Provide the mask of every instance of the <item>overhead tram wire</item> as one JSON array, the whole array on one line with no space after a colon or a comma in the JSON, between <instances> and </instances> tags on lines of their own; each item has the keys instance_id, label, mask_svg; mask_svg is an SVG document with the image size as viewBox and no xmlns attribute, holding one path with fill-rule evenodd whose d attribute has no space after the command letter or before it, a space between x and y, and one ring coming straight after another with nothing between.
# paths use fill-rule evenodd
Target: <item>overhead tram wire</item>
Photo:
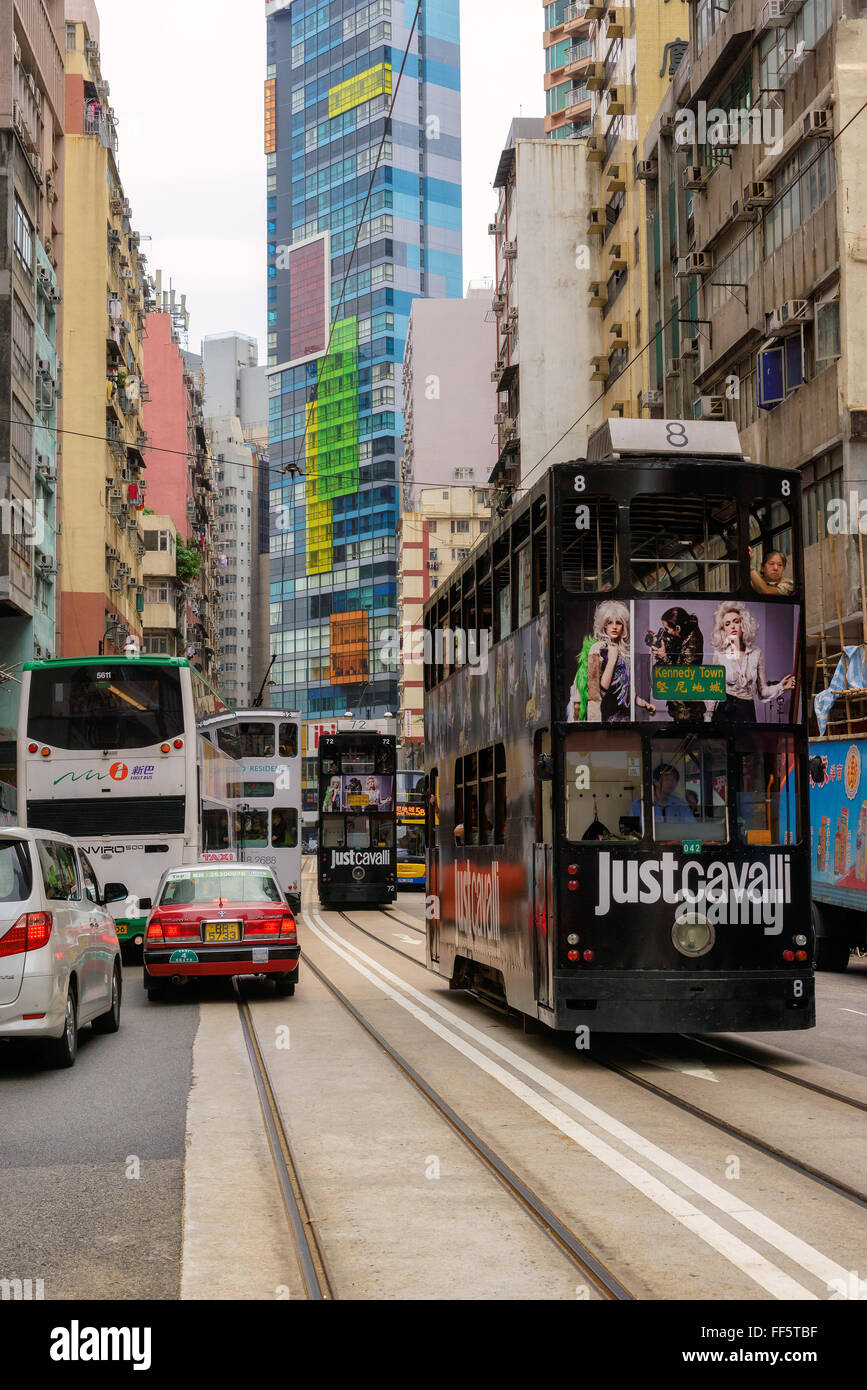
<instances>
[{"instance_id":1,"label":"overhead tram wire","mask_svg":"<svg viewBox=\"0 0 867 1390\"><path fill-rule=\"evenodd\" d=\"M344 272L340 296L336 309L331 312L331 323L323 360L328 360L336 327L346 295L348 281L353 265L372 194L375 178L378 172L396 101L421 13L422 0L418 0L384 125L375 163L369 177L367 191L350 256ZM299 464L299 456L304 457L311 411L305 410L304 428L300 437L292 440L292 461L276 471L285 477L288 471L293 478L306 476ZM287 547L284 540L281 550L280 590L279 597L281 627L285 585L285 566ZM269 515L270 511L270 487L273 471L269 453L268 471L269 491ZM318 377L313 392L313 404L318 400ZM281 440L281 461L283 456L283 441ZM274 649L271 654L275 659L277 654ZM293 482L293 512L294 508L294 486ZM279 688L285 688L281 680ZM269 533L269 557L270 553L270 537ZM282 484L280 494L282 500Z\"/></svg>"},{"instance_id":2,"label":"overhead tram wire","mask_svg":"<svg viewBox=\"0 0 867 1390\"><path fill-rule=\"evenodd\" d=\"M710 271L706 272L699 288L704 288L750 236L754 235L759 226L763 226L767 215L813 167L825 151L831 148L842 135L867 108L866 100L842 127L824 144L819 148L810 160L779 192L768 207L764 209L761 223L757 223L740 238ZM525 482L513 490L515 494L528 491L529 480L550 455L604 397L603 390L549 448L527 473ZM681 312L679 306L648 339L647 343L625 364L624 373L643 356Z\"/></svg>"}]
</instances>

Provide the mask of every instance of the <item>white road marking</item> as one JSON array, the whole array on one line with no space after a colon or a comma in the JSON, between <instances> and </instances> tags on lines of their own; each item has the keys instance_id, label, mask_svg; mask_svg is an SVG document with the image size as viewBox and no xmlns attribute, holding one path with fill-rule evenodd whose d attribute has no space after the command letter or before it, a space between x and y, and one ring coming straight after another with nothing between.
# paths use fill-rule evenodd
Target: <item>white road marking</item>
<instances>
[{"instance_id":1,"label":"white road marking","mask_svg":"<svg viewBox=\"0 0 867 1390\"><path fill-rule=\"evenodd\" d=\"M570 1138L728 1260L762 1288L778 1299L817 1299L807 1289L635 1162L592 1133L440 1023L428 1013L389 985L376 970L376 962L370 961L373 971L352 958L349 943L337 944L343 940L320 919L321 931L307 915L307 924L317 937L360 974L444 1041L448 1043L565 1135Z\"/></svg>"},{"instance_id":2,"label":"white road marking","mask_svg":"<svg viewBox=\"0 0 867 1390\"><path fill-rule=\"evenodd\" d=\"M849 1008L846 1008L839 1005L840 1011L852 1012L858 1014L862 1016L867 1016L867 1012Z\"/></svg>"},{"instance_id":3,"label":"white road marking","mask_svg":"<svg viewBox=\"0 0 867 1390\"><path fill-rule=\"evenodd\" d=\"M423 943L419 938L411 938L406 935L399 933L392 933L396 940L397 939L417 947L421 946Z\"/></svg>"},{"instance_id":4,"label":"white road marking","mask_svg":"<svg viewBox=\"0 0 867 1390\"><path fill-rule=\"evenodd\" d=\"M817 1277L829 1289L833 1280L850 1280L849 1272L801 1239L715 1183L611 1116L541 1070L402 980L340 936L317 914L321 927L345 948L430 1010L498 1056L563 1102L589 1119L720 1209ZM860 1298L867 1298L867 1281L860 1281Z\"/></svg>"},{"instance_id":5,"label":"white road marking","mask_svg":"<svg viewBox=\"0 0 867 1390\"><path fill-rule=\"evenodd\" d=\"M697 1061L684 1064L672 1059L668 1059L650 1053L642 1060L657 1066L682 1073L689 1076L718 1084L719 1080L712 1071Z\"/></svg>"}]
</instances>

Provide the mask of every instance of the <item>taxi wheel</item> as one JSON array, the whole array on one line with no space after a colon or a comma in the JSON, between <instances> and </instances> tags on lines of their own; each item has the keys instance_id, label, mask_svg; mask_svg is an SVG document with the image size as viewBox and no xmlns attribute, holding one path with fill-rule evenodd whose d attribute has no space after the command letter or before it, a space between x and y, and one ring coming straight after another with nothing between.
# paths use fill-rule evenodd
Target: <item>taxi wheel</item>
<instances>
[{"instance_id":1,"label":"taxi wheel","mask_svg":"<svg viewBox=\"0 0 867 1390\"><path fill-rule=\"evenodd\" d=\"M94 1033L107 1034L118 1032L120 1025L120 1014L122 990L121 974L119 965L115 964L113 974L112 984L111 1003L108 1011L94 1019L92 1025Z\"/></svg>"},{"instance_id":2,"label":"taxi wheel","mask_svg":"<svg viewBox=\"0 0 867 1390\"><path fill-rule=\"evenodd\" d=\"M279 976L275 979L275 991L278 996L283 997L288 997L294 995L295 990L296 976L294 971L291 976L287 975Z\"/></svg>"},{"instance_id":3,"label":"taxi wheel","mask_svg":"<svg viewBox=\"0 0 867 1390\"><path fill-rule=\"evenodd\" d=\"M46 1040L44 1047L44 1054L49 1065L58 1069L71 1068L75 1062L78 1048L78 1020L77 1001L74 987L70 985L66 1002L64 1030L60 1038Z\"/></svg>"}]
</instances>

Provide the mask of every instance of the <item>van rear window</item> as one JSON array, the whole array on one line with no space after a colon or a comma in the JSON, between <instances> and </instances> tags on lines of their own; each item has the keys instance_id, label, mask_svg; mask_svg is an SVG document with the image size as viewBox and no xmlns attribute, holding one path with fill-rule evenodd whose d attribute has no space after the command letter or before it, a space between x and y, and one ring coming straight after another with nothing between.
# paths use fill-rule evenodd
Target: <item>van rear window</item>
<instances>
[{"instance_id":1,"label":"van rear window","mask_svg":"<svg viewBox=\"0 0 867 1390\"><path fill-rule=\"evenodd\" d=\"M25 841L2 839L0 843L0 902L21 902L29 898L32 891L32 872L30 855Z\"/></svg>"}]
</instances>

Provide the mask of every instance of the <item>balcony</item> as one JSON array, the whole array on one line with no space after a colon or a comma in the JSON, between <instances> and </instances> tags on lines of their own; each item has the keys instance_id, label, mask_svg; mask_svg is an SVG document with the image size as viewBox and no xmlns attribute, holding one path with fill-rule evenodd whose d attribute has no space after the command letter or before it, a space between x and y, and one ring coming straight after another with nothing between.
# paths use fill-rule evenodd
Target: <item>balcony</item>
<instances>
[{"instance_id":1,"label":"balcony","mask_svg":"<svg viewBox=\"0 0 867 1390\"><path fill-rule=\"evenodd\" d=\"M564 76L569 77L583 76L589 68L593 59L593 46L586 40L574 45L567 56L564 68Z\"/></svg>"},{"instance_id":2,"label":"balcony","mask_svg":"<svg viewBox=\"0 0 867 1390\"><path fill-rule=\"evenodd\" d=\"M577 32L582 28L588 25L597 16L596 12L602 13L602 6L597 4L574 3L567 6L564 13L563 28L563 34L567 37Z\"/></svg>"}]
</instances>

